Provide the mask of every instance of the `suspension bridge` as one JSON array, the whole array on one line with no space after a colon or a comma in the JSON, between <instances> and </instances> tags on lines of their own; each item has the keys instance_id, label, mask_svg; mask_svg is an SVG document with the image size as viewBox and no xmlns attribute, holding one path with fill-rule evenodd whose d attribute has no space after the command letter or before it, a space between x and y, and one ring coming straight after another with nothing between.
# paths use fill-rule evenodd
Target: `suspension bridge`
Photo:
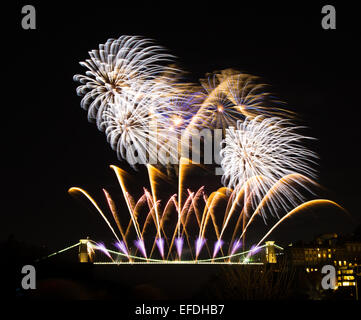
<instances>
[{"instance_id":1,"label":"suspension bridge","mask_svg":"<svg viewBox=\"0 0 361 320\"><path fill-rule=\"evenodd\" d=\"M262 265L268 263L277 263L277 256L285 250L272 241L267 241L264 245L241 252L229 255L204 259L186 259L182 260L178 259L173 260L167 259L154 259L135 255L125 254L121 252L108 249L105 246L87 238L55 252L36 260L35 262L43 261L72 250L78 249L78 259L79 263L90 263L96 265L118 265L141 264L179 264L201 264L205 265L209 264L213 265L218 264L241 265Z\"/></svg>"}]
</instances>

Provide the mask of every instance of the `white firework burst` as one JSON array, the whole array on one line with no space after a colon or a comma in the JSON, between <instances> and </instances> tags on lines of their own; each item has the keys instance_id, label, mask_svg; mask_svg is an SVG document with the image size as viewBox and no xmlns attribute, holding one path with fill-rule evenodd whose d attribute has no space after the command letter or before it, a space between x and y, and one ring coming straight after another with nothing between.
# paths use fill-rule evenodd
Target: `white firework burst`
<instances>
[{"instance_id":1,"label":"white firework burst","mask_svg":"<svg viewBox=\"0 0 361 320\"><path fill-rule=\"evenodd\" d=\"M226 135L221 152L222 159L221 164L224 173L221 181L230 188L237 190L244 188L244 201L250 203L254 209L276 183L284 179L278 188L278 192L274 192L270 198L269 205L271 212L278 215L277 211L282 208L286 210L291 206L304 199L302 195L296 188L300 186L309 190L307 186L315 175L315 162L316 154L302 145L303 140L310 138L297 133L298 127L292 126L289 120L283 119L277 117L265 118L258 116L252 119L247 118L243 121L237 121L237 128L231 127L226 130Z\"/></svg>"},{"instance_id":2,"label":"white firework burst","mask_svg":"<svg viewBox=\"0 0 361 320\"><path fill-rule=\"evenodd\" d=\"M172 157L178 157L176 148L178 136L177 131L173 129L173 136L169 130L169 119L179 113L164 107L169 104L169 97L162 94L161 83L156 86L145 83L140 88L140 90L123 96L119 95L115 96L114 103L110 103L108 108L103 112L101 126L104 128L107 139L111 146L117 153L119 159L125 159L132 166L136 169L136 164L160 164L164 165L168 163Z\"/></svg>"},{"instance_id":3,"label":"white firework burst","mask_svg":"<svg viewBox=\"0 0 361 320\"><path fill-rule=\"evenodd\" d=\"M80 64L87 69L85 75L75 75L73 80L81 82L77 89L77 94L83 97L81 103L81 107L88 111L88 118L91 122L95 119L98 127L101 131L102 116L102 112L108 109L110 105L115 103L115 97L119 95L122 96L141 89L145 81L149 83L162 74L164 79L171 76L178 71L174 68L166 67L163 64L168 62L174 57L167 53L164 48L158 45L154 45L152 40L136 36L122 36L117 39L110 39L104 44L100 44L98 49L89 52L90 58Z\"/></svg>"}]
</instances>

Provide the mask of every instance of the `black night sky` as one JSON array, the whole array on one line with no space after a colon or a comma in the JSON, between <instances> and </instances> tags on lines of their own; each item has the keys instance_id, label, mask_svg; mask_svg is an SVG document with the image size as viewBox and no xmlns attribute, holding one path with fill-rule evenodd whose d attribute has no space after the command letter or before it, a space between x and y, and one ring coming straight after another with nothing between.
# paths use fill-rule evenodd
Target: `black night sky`
<instances>
[{"instance_id":1,"label":"black night sky","mask_svg":"<svg viewBox=\"0 0 361 320\"><path fill-rule=\"evenodd\" d=\"M76 4L41 2L32 2L37 11L37 30L21 30L21 9L25 2L15 4L7 13L13 22L4 29L3 50L7 56L2 61L2 74L6 84L2 88L3 132L2 139L5 146L3 156L6 160L2 167L4 177L0 232L2 242L12 233L19 240L56 249L65 247L88 235L97 240L112 240L110 234L101 218L67 193L68 187L79 186L90 192L97 200L103 199L102 187L119 193L118 182L108 165L115 164L128 170L140 188L147 182L144 172L137 172L118 160L115 153L106 141L105 135L97 130L94 124L88 123L85 111L80 108L80 100L75 91L77 85L72 79L74 74L84 72L78 62L87 58L89 50L97 48L98 44L121 35L141 35L155 39L177 57L179 65L189 72L190 80L196 81L206 73L221 69L232 68L260 76L270 85L273 93L286 102L291 109L298 112L308 127L307 134L318 138L311 146L320 154L319 181L325 189L320 196L336 201L349 211L354 220L346 219L340 212L324 211L317 218L302 216L280 230L274 238L285 242L313 238L316 234L329 231L351 232L361 221L360 199L360 162L359 158L360 136L360 51L357 46L360 36L353 5L336 4L337 16L337 30L325 30L321 28L321 8L325 3L304 4L300 2L284 5L242 1L214 3L210 1L199 3L175 2L126 5L124 1L96 2L80 1ZM220 178L215 176L213 184L218 186Z\"/></svg>"}]
</instances>

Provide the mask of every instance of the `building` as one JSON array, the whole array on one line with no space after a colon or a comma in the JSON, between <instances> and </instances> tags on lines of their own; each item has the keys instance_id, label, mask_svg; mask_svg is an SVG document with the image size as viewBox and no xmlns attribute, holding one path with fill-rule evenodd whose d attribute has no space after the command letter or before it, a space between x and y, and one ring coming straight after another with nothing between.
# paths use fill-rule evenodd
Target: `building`
<instances>
[{"instance_id":1,"label":"building","mask_svg":"<svg viewBox=\"0 0 361 320\"><path fill-rule=\"evenodd\" d=\"M305 243L290 244L286 250L287 257L293 266L305 268L307 273L317 272L321 272L322 267L326 265L332 265L335 267L337 275L337 287L357 286L358 274L358 270L361 265L361 241L344 238L340 239L337 234L326 234L318 237L310 243L305 244Z\"/></svg>"}]
</instances>

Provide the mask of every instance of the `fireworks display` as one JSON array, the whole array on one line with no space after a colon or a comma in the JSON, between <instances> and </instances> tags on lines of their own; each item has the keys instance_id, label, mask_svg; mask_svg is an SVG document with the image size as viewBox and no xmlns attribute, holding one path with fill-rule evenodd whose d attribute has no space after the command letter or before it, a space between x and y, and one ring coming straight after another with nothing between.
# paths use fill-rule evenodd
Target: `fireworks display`
<instances>
[{"instance_id":1,"label":"fireworks display","mask_svg":"<svg viewBox=\"0 0 361 320\"><path fill-rule=\"evenodd\" d=\"M182 261L184 254L188 255L187 261L197 262L202 252L208 250L209 258L202 261L219 259L226 262L237 256L248 228L259 214L266 220L267 213L277 216L279 220L252 250L256 251L267 236L284 220L295 213L315 205L325 204L338 205L328 200L316 200L305 202L304 191L310 191L315 182L317 155L304 145L304 141L311 139L299 133L302 128L294 124L294 113L283 108L269 93L258 77L228 69L210 74L198 84L182 83L180 70L170 64L173 57L150 40L139 37L122 36L118 39L110 39L98 49L89 52L90 58L80 64L88 69L84 75L77 75L73 78L81 83L76 92L83 97L80 105L88 111L88 119L96 122L98 129L105 132L108 141L120 159L125 159L133 168L138 164L147 165L151 189L144 188L144 193L138 200L133 198L127 189L123 171L119 167L111 166L118 178L129 213L129 221L123 226L110 194L104 190L109 209L118 228L119 235L94 200L81 188L71 188L70 193L79 192L86 196L101 214L117 240L117 253L130 262L140 258L148 261ZM223 171L222 181L225 186L206 196L203 187L194 192L183 185L187 160L178 153L184 139L199 138L201 129L221 130L223 139L219 154ZM178 163L178 194L174 194L163 203L157 189L157 178L161 175L158 164L165 167L170 163ZM97 249L114 259L102 243ZM222 202L226 202L226 208L219 214L217 207ZM152 231L155 235L150 239L144 236ZM159 254L154 259L155 251Z\"/></svg>"}]
</instances>

